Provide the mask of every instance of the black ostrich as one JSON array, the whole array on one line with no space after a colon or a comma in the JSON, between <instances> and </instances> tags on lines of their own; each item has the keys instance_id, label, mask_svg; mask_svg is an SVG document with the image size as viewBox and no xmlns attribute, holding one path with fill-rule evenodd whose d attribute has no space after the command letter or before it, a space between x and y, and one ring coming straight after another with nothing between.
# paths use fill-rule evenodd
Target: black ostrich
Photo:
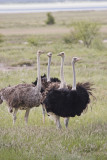
<instances>
[{"instance_id":1,"label":"black ostrich","mask_svg":"<svg viewBox=\"0 0 107 160\"><path fill-rule=\"evenodd\" d=\"M49 90L44 101L45 106L46 110L49 115L54 116L56 123L57 127L60 128L61 128L60 119L60 117L68 117L67 122L68 124L69 117L71 117L80 116L83 111L87 108L87 106L90 102L90 95L92 95L92 91L91 84L89 82L85 83L79 83L76 85L75 65L75 62L79 61L80 59L76 57L74 57L72 58L73 76L73 84L72 89L68 87L69 88L63 88L57 89L53 88Z\"/></svg>"},{"instance_id":2,"label":"black ostrich","mask_svg":"<svg viewBox=\"0 0 107 160\"><path fill-rule=\"evenodd\" d=\"M69 85L67 85L64 79L64 73L63 68L64 64L65 54L64 52L61 52L57 55L61 57L61 62L60 73L61 83L58 82L54 83L51 82L45 90L42 95L43 97L43 101L44 103L44 99L45 99L48 92L50 90L54 88L55 89L67 88L71 89L73 88ZM65 125L67 128L69 119L67 116L64 120ZM47 80L49 78L50 80L49 76L50 78L50 62L48 63L49 65L48 73L47 76L48 74L47 78L48 76ZM50 117L56 121L56 118L55 118L51 116ZM45 104L43 103L44 108L45 108Z\"/></svg>"},{"instance_id":3,"label":"black ostrich","mask_svg":"<svg viewBox=\"0 0 107 160\"><path fill-rule=\"evenodd\" d=\"M61 52L57 55L60 56L61 56L61 63L60 72L61 82L57 81L59 82L50 82L50 69L51 59L48 60L48 64L47 75L47 80L49 83L48 87L46 87L46 88L42 95L43 99L43 101L44 103L44 98L45 99L48 92L50 90L53 88L56 89L64 88L68 88L68 86L70 90L72 87L67 85L66 84L65 80L64 79L64 73L63 68L64 64L65 54L64 52ZM69 118L66 117L64 120L65 125L67 126ZM51 54L50 56L51 53L49 53L48 55L50 58ZM46 108L45 105L43 102L43 106L45 108ZM53 119L53 118L51 115L50 117Z\"/></svg>"},{"instance_id":4,"label":"black ostrich","mask_svg":"<svg viewBox=\"0 0 107 160\"><path fill-rule=\"evenodd\" d=\"M53 83L56 84L54 83L59 84L61 82L58 78L54 77L50 77L50 69L52 54L52 52L50 52L46 55L48 56L48 60L47 73L47 77L45 73L42 77L41 75L41 84L42 82L41 92L44 100L44 96L45 94L44 93L46 89L52 85ZM43 103L42 102L44 101L41 101L42 106L43 120L43 124L45 121L45 108ZM31 82L36 86L37 84L37 78L35 82Z\"/></svg>"}]
</instances>

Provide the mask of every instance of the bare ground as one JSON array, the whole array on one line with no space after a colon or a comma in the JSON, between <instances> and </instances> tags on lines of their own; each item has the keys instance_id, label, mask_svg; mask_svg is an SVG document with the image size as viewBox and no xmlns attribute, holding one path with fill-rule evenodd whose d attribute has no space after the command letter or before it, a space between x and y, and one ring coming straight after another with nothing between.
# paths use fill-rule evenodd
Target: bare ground
<instances>
[{"instance_id":1,"label":"bare ground","mask_svg":"<svg viewBox=\"0 0 107 160\"><path fill-rule=\"evenodd\" d=\"M14 67L6 66L5 65L0 63L0 71L4 71L17 70L22 70L26 68L27 69L34 69L36 67L32 66L28 66L26 65L22 66L18 66Z\"/></svg>"},{"instance_id":2,"label":"bare ground","mask_svg":"<svg viewBox=\"0 0 107 160\"><path fill-rule=\"evenodd\" d=\"M54 28L51 26L49 27L43 27L29 28L22 28L24 29L20 28L0 28L0 33L4 35L29 35L34 34L41 35L58 34L65 33L69 33L70 29L71 28L63 27L63 28L59 26L60 27Z\"/></svg>"}]
</instances>

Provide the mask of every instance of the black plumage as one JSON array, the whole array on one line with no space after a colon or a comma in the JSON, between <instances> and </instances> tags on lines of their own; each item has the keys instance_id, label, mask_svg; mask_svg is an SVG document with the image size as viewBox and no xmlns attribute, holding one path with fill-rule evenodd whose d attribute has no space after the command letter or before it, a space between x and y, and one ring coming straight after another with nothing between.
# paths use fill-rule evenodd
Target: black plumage
<instances>
[{"instance_id":1,"label":"black plumage","mask_svg":"<svg viewBox=\"0 0 107 160\"><path fill-rule=\"evenodd\" d=\"M86 83L78 83L76 87L77 88L76 90L72 90L68 88L68 89L63 88L61 89L57 89L53 88L49 90L43 103L45 104L45 106L47 113L50 112L54 113L54 114L59 116L62 117L71 117L80 116L83 111L87 108L87 106L90 102L90 95L92 95L92 90L91 86L93 86L88 82Z\"/></svg>"},{"instance_id":2,"label":"black plumage","mask_svg":"<svg viewBox=\"0 0 107 160\"><path fill-rule=\"evenodd\" d=\"M47 78L45 73L42 77L41 75L41 81L47 81ZM38 78L35 78L37 79L33 82L31 83L34 84L36 87Z\"/></svg>"},{"instance_id":3,"label":"black plumage","mask_svg":"<svg viewBox=\"0 0 107 160\"><path fill-rule=\"evenodd\" d=\"M58 78L54 77L52 78L51 76L50 81L53 82L61 82Z\"/></svg>"},{"instance_id":4,"label":"black plumage","mask_svg":"<svg viewBox=\"0 0 107 160\"><path fill-rule=\"evenodd\" d=\"M62 82L57 78L55 77L51 77L50 80L50 82ZM41 81L46 81L47 83L47 77L45 73L42 77L41 75ZM37 77L36 80L33 82L32 82L36 87L37 83Z\"/></svg>"},{"instance_id":5,"label":"black plumage","mask_svg":"<svg viewBox=\"0 0 107 160\"><path fill-rule=\"evenodd\" d=\"M48 88L51 82L61 82L58 78L54 77L51 77L49 82L47 82L47 77L45 73L42 77L41 75L41 84L42 82L41 93L43 93L44 92L46 88ZM31 83L34 84L36 87L37 83L37 77L36 80L33 82Z\"/></svg>"}]
</instances>

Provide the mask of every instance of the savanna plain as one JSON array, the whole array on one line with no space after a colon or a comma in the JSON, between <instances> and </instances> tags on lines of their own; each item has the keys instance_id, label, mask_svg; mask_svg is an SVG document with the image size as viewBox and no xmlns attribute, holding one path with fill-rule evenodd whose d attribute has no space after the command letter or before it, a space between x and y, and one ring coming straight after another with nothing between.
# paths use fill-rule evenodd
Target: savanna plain
<instances>
[{"instance_id":1,"label":"savanna plain","mask_svg":"<svg viewBox=\"0 0 107 160\"><path fill-rule=\"evenodd\" d=\"M25 111L18 111L16 123L13 127L12 116L8 111L7 105L4 102L0 107L0 160L107 160L107 43L101 43L99 42L88 48L80 43L65 43L64 37L70 33L72 29L72 24L79 21L89 21L98 23L100 27L99 33L101 34L102 41L107 39L107 11L88 11L82 12L56 12L52 13L55 19L55 25L46 25L45 20L46 22L47 17L46 13L17 14L0 14L0 32L3 36L3 42L0 43L0 89L9 85L15 85L21 83L31 83L37 78L36 55L37 50L44 50L47 54L49 51L53 52L51 70L51 77L60 77L60 58L56 56L60 51L65 51L65 58L64 73L66 84L72 84L73 80L72 75L72 71L71 60L73 56L81 57L81 61L76 64L76 76L77 82L84 82L88 81L94 83L94 89L93 93L96 98L91 98L91 103L89 104L87 112L83 114L79 117L71 118L67 130L64 126L63 118L61 118L62 130L57 130L53 120L52 122L46 114L45 124L43 124L42 117L42 111L41 107L31 109L29 117L28 126L25 126L24 119L24 115ZM47 55L45 54L41 56L41 74L46 73L47 67ZM34 41L33 45L31 45L30 41Z\"/></svg>"}]
</instances>

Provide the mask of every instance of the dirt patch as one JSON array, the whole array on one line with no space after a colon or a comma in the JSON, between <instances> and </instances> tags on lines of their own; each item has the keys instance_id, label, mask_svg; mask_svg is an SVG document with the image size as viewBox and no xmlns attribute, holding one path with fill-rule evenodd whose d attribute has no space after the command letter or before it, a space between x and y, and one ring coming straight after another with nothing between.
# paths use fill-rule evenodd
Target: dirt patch
<instances>
[{"instance_id":1,"label":"dirt patch","mask_svg":"<svg viewBox=\"0 0 107 160\"><path fill-rule=\"evenodd\" d=\"M55 27L57 28L49 27L37 27L35 28L0 28L0 33L4 35L28 35L32 34L41 35L42 33L42 35L57 34L65 33L69 33L70 29L69 29L66 27L61 28L63 27Z\"/></svg>"},{"instance_id":2,"label":"dirt patch","mask_svg":"<svg viewBox=\"0 0 107 160\"><path fill-rule=\"evenodd\" d=\"M13 67L9 66L5 66L4 64L0 64L0 71L5 71L18 70L28 69L28 70L36 68L34 66L30 66L26 65Z\"/></svg>"}]
</instances>

